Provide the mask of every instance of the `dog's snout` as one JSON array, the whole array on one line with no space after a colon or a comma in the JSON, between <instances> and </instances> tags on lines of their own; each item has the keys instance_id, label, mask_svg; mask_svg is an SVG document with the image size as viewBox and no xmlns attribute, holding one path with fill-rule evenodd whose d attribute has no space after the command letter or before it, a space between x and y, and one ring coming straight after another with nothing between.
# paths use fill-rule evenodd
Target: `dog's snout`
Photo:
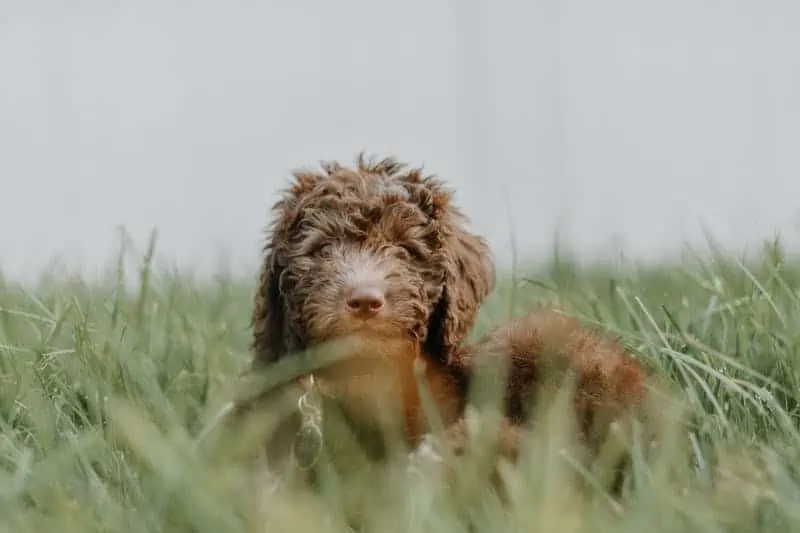
<instances>
[{"instance_id":1,"label":"dog's snout","mask_svg":"<svg viewBox=\"0 0 800 533\"><path fill-rule=\"evenodd\" d=\"M372 285L361 285L353 288L347 296L346 304L353 314L368 315L376 314L385 304L385 298L383 292L379 287Z\"/></svg>"}]
</instances>

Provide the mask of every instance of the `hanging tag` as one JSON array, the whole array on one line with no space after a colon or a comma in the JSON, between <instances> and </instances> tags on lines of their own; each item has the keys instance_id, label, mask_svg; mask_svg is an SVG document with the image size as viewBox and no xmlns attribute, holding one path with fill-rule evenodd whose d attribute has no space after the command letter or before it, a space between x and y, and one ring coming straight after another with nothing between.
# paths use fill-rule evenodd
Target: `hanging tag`
<instances>
[{"instance_id":1,"label":"hanging tag","mask_svg":"<svg viewBox=\"0 0 800 533\"><path fill-rule=\"evenodd\" d=\"M322 447L322 434L320 429L317 425L304 423L300 430L297 434L294 443L294 453L299 467L303 469L308 469L313 467L318 460Z\"/></svg>"},{"instance_id":2,"label":"hanging tag","mask_svg":"<svg viewBox=\"0 0 800 533\"><path fill-rule=\"evenodd\" d=\"M293 446L293 451L299 467L303 469L308 469L313 467L319 459L323 443L321 424L321 412L319 408L314 402L312 396L315 391L315 381L313 375L304 380L303 386L306 390L298 402L298 409L302 417L301 427L296 436Z\"/></svg>"}]
</instances>

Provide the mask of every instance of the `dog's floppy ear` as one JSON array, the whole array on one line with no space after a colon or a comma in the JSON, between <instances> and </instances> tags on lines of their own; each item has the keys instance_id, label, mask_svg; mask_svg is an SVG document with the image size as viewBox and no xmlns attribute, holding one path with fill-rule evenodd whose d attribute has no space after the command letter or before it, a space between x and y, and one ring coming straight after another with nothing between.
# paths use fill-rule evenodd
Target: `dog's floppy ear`
<instances>
[{"instance_id":1,"label":"dog's floppy ear","mask_svg":"<svg viewBox=\"0 0 800 533\"><path fill-rule=\"evenodd\" d=\"M484 239L466 230L466 218L451 207L444 214L442 220L442 249L444 273L444 285L442 295L431 318L429 329L431 340L439 346L439 352L446 359L465 337L473 326L480 306L494 287L494 269L489 248Z\"/></svg>"},{"instance_id":2,"label":"dog's floppy ear","mask_svg":"<svg viewBox=\"0 0 800 533\"><path fill-rule=\"evenodd\" d=\"M488 245L484 239L467 230L468 219L451 203L451 194L435 176L423 177L418 169L409 173L404 180L413 200L439 225L440 264L443 275L443 290L429 320L427 337L425 343L428 354L447 360L454 348L458 346L473 326L480 306L494 287L494 267Z\"/></svg>"},{"instance_id":3,"label":"dog's floppy ear","mask_svg":"<svg viewBox=\"0 0 800 533\"><path fill-rule=\"evenodd\" d=\"M285 307L280 285L281 277L284 270L286 249L292 227L299 217L297 210L298 202L315 187L325 176L311 171L296 171L294 175L294 183L284 193L284 197L271 208L273 217L268 234L268 241L264 249L264 259L261 267L259 283L254 299L251 320L252 334L253 366L260 366L276 361L286 354L290 348L285 313Z\"/></svg>"},{"instance_id":4,"label":"dog's floppy ear","mask_svg":"<svg viewBox=\"0 0 800 533\"><path fill-rule=\"evenodd\" d=\"M258 290L255 295L251 319L252 335L253 365L258 366L272 362L283 356L287 349L284 337L284 308L280 288L280 275L282 270L277 264L274 250L268 250L261 268Z\"/></svg>"}]
</instances>

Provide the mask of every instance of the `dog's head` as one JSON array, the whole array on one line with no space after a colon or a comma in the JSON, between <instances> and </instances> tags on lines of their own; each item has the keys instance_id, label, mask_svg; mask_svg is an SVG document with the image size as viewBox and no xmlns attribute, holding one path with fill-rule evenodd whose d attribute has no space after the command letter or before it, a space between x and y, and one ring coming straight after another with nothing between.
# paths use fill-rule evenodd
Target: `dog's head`
<instances>
[{"instance_id":1,"label":"dog's head","mask_svg":"<svg viewBox=\"0 0 800 533\"><path fill-rule=\"evenodd\" d=\"M322 171L297 171L293 183L274 207L253 314L253 346L257 363L269 363L292 351L347 334L362 332L388 338L406 337L420 342L430 356L444 359L472 328L479 306L494 286L494 271L486 241L466 230L466 219L451 202L451 193L435 176L424 176L419 169L408 169L393 158L372 161L360 156L354 169L330 162L322 164Z\"/></svg>"}]
</instances>

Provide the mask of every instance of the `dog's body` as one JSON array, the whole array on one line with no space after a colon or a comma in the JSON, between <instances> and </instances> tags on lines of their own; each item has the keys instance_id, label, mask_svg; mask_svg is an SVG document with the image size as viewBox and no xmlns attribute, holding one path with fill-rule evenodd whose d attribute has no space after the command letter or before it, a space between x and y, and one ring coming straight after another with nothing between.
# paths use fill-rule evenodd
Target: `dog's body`
<instances>
[{"instance_id":1,"label":"dog's body","mask_svg":"<svg viewBox=\"0 0 800 533\"><path fill-rule=\"evenodd\" d=\"M349 335L360 338L348 359L314 375L322 395L334 400L357 433L369 456L378 459L385 456L385 442L378 436L393 424L413 450L432 426L425 412L414 366L424 360L423 382L431 395L436 414L457 439L463 436L463 416L476 369L509 368L509 374L493 372L505 387L503 452L512 459L518 453L518 431L528 421L528 404L536 392L551 354L577 372L576 408L587 441L593 441L593 421L600 410L617 412L640 404L643 393L643 372L621 347L553 311L539 309L494 330L469 347L462 342L474 324L478 308L493 288L494 270L486 241L466 230L466 220L451 203L451 194L438 179L407 169L392 159L370 162L361 157L353 169L334 163L323 164L323 172L305 171L295 173L295 182L276 205L253 312L253 368L263 368L292 353ZM278 464L286 455L301 420L296 418L280 427L268 447L268 460ZM380 412L379 405L388 406L390 417Z\"/></svg>"}]
</instances>

